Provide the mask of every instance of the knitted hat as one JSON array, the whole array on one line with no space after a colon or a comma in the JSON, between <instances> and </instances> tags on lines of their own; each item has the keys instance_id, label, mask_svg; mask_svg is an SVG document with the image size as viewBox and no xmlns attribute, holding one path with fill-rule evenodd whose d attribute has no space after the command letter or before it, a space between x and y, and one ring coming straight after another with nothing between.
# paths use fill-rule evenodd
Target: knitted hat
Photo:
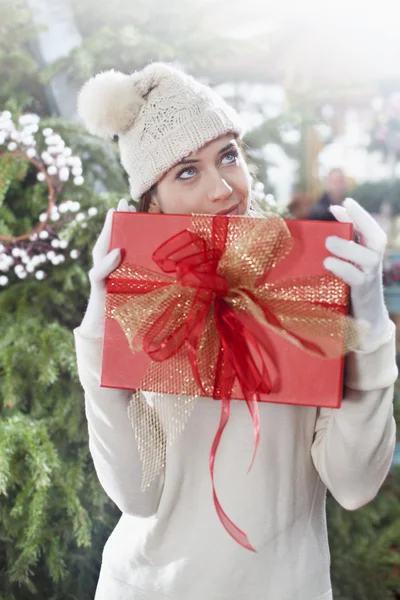
<instances>
[{"instance_id":1,"label":"knitted hat","mask_svg":"<svg viewBox=\"0 0 400 600\"><path fill-rule=\"evenodd\" d=\"M243 132L239 117L235 111L215 92L178 68L165 63L151 63L142 70L129 75L113 70L100 73L86 82L78 96L78 112L91 134L107 138L117 135L122 163L129 176L131 197L137 199L160 179L162 175L182 159L216 138L229 133L241 136Z\"/></svg>"}]
</instances>

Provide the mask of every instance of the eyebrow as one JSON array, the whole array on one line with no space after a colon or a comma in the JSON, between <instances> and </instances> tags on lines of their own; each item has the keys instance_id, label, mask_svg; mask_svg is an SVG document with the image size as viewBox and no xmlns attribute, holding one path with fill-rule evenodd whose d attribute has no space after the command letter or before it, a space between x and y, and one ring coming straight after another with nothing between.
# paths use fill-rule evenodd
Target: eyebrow
<instances>
[{"instance_id":1,"label":"eyebrow","mask_svg":"<svg viewBox=\"0 0 400 600\"><path fill-rule=\"evenodd\" d=\"M200 160L199 159L189 158L184 158L178 163L176 163L175 167L176 167L180 165L191 164L200 162ZM234 142L229 142L228 144L218 151L218 155L220 155L229 150L236 147Z\"/></svg>"}]
</instances>

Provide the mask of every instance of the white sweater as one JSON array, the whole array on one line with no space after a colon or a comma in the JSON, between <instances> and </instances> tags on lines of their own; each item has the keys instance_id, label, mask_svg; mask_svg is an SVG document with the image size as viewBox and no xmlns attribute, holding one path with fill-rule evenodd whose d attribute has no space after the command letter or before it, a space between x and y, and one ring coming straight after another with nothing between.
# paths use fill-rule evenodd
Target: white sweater
<instances>
[{"instance_id":1,"label":"white sweater","mask_svg":"<svg viewBox=\"0 0 400 600\"><path fill-rule=\"evenodd\" d=\"M182 435L168 453L165 474L144 493L140 491L141 467L134 434L127 416L128 391L99 388L102 340L85 338L75 329L77 358L80 378L85 392L91 454L99 479L105 491L123 513L104 549L102 566L95 600L331 600L330 565L325 512L326 486L343 507L352 511L374 499L389 470L395 445L395 423L393 417L393 386L396 376L394 329L392 324L382 344L373 351L352 353L347 359L345 395L340 410L261 403L261 438L257 456L251 472L247 474L253 451L253 432L246 403L233 400L231 418L221 442L216 459L216 488L222 505L230 517L248 536L257 553L243 549L227 533L219 521L214 507L208 461L211 444L219 423L220 403L211 399L199 399Z\"/></svg>"}]
</instances>

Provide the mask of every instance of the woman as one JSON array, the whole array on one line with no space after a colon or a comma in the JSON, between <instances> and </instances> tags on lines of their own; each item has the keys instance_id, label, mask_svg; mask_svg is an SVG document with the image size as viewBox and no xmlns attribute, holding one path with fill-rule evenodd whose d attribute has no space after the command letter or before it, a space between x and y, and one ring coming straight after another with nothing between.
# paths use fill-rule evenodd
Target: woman
<instances>
[{"instance_id":1,"label":"woman","mask_svg":"<svg viewBox=\"0 0 400 600\"><path fill-rule=\"evenodd\" d=\"M165 471L145 492L141 492L141 464L127 412L130 392L100 388L101 353L104 330L105 278L118 266L121 256L118 249L108 253L112 211L107 216L104 228L94 248L90 300L82 324L75 332L79 374L85 393L90 447L98 477L108 495L122 511L122 517L105 546L96 600L324 600L332 599L325 513L326 487L349 511L364 505L376 495L390 467L395 441L393 413L393 385L397 375L394 345L394 329L384 306L380 274L386 238L377 224L357 203L349 199L341 206L332 209L337 220L354 222L363 246L332 236L325 243L333 256L325 260L325 267L351 285L353 315L371 324L362 348L348 356L343 404L339 410L268 404L261 405L261 441L253 468L247 473L253 449L253 439L245 402L233 402L231 418L218 451L216 477L220 501L233 521L242 526L258 553L249 552L233 541L221 525L214 508L208 465L209 451L219 419L220 404L209 398L197 403L183 433L168 452ZM250 210L251 177L238 141L243 132L237 114L213 91L174 67L156 62L129 76L112 71L100 74L85 85L79 97L79 110L90 132L105 136L118 135L122 162L128 174L132 197L140 199L140 209L167 213L248 214ZM131 210L123 199L117 210Z\"/></svg>"}]
</instances>

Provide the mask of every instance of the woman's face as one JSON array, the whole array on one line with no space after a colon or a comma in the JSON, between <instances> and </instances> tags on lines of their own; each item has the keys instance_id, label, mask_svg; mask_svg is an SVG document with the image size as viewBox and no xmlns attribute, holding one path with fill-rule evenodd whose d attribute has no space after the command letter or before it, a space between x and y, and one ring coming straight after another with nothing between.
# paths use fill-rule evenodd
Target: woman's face
<instances>
[{"instance_id":1,"label":"woman's face","mask_svg":"<svg viewBox=\"0 0 400 600\"><path fill-rule=\"evenodd\" d=\"M241 152L232 134L227 134L209 143L196 152L188 156L168 171L158 183L155 195L152 200L150 212L160 212L168 214L214 214L246 215L250 199L251 179L247 165Z\"/></svg>"}]
</instances>

